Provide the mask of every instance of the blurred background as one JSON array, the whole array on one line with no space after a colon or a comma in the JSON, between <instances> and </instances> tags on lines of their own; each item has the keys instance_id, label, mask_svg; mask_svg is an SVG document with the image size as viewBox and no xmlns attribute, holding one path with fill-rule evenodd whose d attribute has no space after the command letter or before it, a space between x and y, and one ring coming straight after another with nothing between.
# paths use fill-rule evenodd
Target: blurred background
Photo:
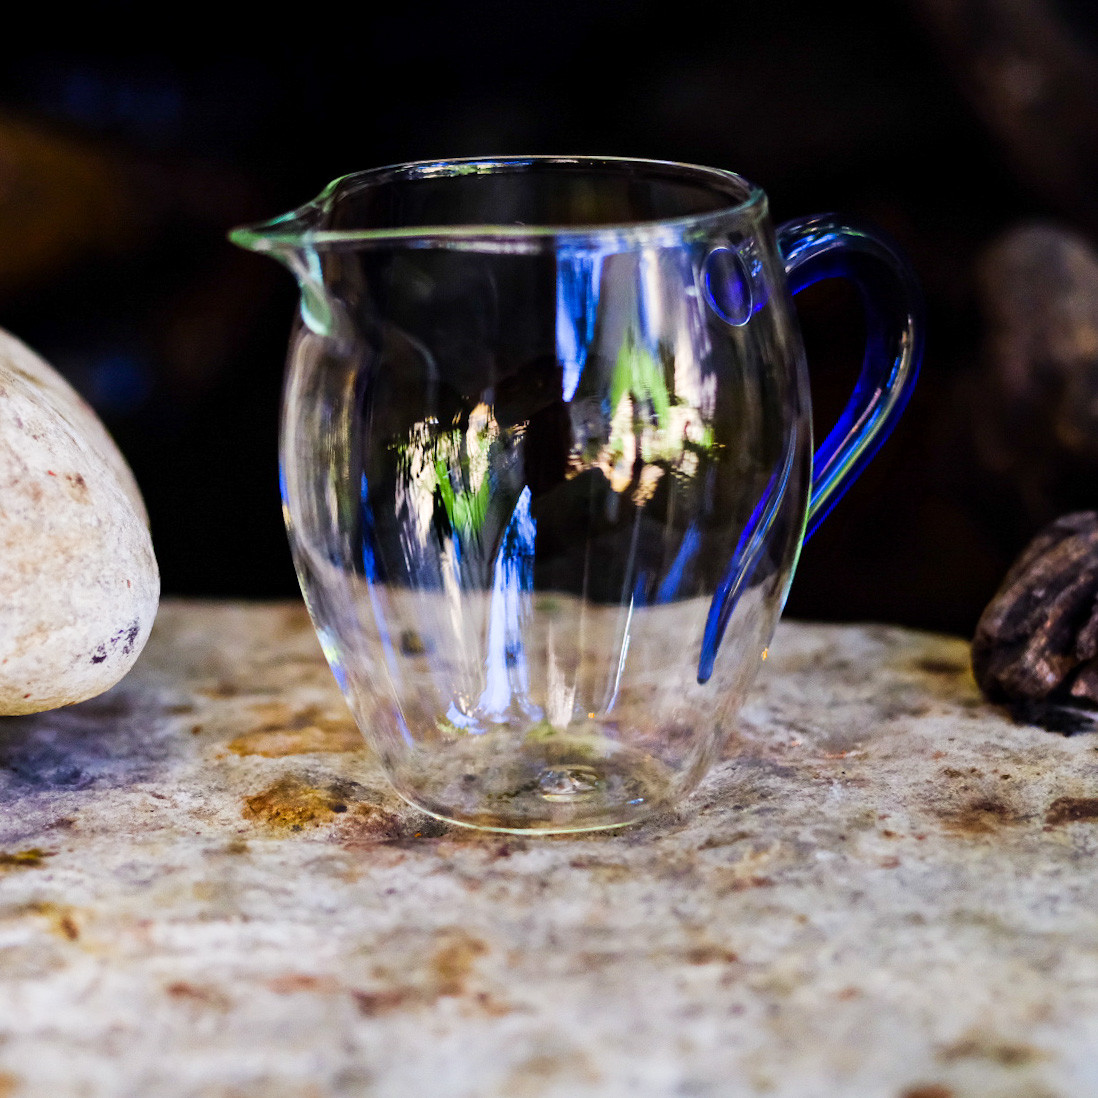
<instances>
[{"instance_id":1,"label":"blurred background","mask_svg":"<svg viewBox=\"0 0 1098 1098\"><path fill-rule=\"evenodd\" d=\"M698 0L586 0L581 4L478 0L371 8L319 3L278 19L202 3L172 10L109 2L80 13L34 12L0 58L0 323L44 355L95 407L129 459L147 500L166 595L268 597L296 594L277 495L277 421L283 359L297 294L289 274L226 243L229 227L291 209L346 172L409 159L538 152L626 155L697 162L735 169L766 188L775 220L826 210L848 211L883 226L913 260L927 295L930 335L921 383L904 422L806 549L787 613L800 617L891 621L967 634L1017 551L1042 524L1067 510L1098 506L1098 205L1098 20L1092 0L921 0L849 7L802 0L703 3ZM854 380L863 343L859 305L847 286L828 282L798 296L820 428L833 422Z\"/></svg>"}]
</instances>

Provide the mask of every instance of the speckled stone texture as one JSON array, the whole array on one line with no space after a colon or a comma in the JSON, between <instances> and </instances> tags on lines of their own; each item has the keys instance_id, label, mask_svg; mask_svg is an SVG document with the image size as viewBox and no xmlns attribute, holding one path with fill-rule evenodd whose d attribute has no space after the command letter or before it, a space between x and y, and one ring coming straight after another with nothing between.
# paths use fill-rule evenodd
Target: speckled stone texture
<instances>
[{"instance_id":1,"label":"speckled stone texture","mask_svg":"<svg viewBox=\"0 0 1098 1098\"><path fill-rule=\"evenodd\" d=\"M48 364L8 333L0 330L0 714L21 714L42 711L95 696L113 686L132 666L149 636L159 599L159 577L142 500L129 468L93 411Z\"/></svg>"},{"instance_id":2,"label":"speckled stone texture","mask_svg":"<svg viewBox=\"0 0 1098 1098\"><path fill-rule=\"evenodd\" d=\"M301 608L173 603L164 607L148 648L132 673L109 694L74 708L0 722L0 1097L230 1098L620 1096L787 1096L791 1098L1073 1098L1098 1092L1098 736L1062 737L1014 723L978 697L962 641L882 627L782 626L726 759L682 811L618 833L530 840L449 828L406 807L391 794L348 718Z\"/></svg>"}]
</instances>

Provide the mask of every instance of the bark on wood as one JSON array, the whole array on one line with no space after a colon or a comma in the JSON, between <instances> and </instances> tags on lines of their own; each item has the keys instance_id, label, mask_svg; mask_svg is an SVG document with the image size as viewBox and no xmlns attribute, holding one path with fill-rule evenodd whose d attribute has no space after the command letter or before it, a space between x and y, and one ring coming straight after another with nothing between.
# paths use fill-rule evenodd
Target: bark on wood
<instances>
[{"instance_id":1,"label":"bark on wood","mask_svg":"<svg viewBox=\"0 0 1098 1098\"><path fill-rule=\"evenodd\" d=\"M1069 700L1098 705L1098 512L1083 512L1063 517L1041 532L1018 558L978 623L972 647L973 666L977 681L986 696L995 701L1022 702L1046 699Z\"/></svg>"}]
</instances>

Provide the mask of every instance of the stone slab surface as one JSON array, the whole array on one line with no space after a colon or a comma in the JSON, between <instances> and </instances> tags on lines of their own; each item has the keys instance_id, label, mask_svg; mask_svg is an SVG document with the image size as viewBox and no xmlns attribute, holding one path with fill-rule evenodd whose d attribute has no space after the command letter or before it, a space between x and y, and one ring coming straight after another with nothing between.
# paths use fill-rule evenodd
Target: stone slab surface
<instances>
[{"instance_id":1,"label":"stone slab surface","mask_svg":"<svg viewBox=\"0 0 1098 1098\"><path fill-rule=\"evenodd\" d=\"M167 603L135 671L108 695L68 710L0 721L0 1098L326 1098L330 1096L742 1096L929 1098L1050 1098L1098 1094L1098 736L1063 737L1017 723L981 701L969 675L965 642L892 628L783 625L725 760L680 812L616 834L530 840L449 828L407 808L390 792L348 717L299 606Z\"/></svg>"}]
</instances>

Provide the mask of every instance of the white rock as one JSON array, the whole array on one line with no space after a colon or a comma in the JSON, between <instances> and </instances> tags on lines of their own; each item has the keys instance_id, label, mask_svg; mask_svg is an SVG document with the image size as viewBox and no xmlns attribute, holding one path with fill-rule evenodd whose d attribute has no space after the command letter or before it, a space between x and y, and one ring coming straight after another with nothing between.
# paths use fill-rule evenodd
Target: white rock
<instances>
[{"instance_id":1,"label":"white rock","mask_svg":"<svg viewBox=\"0 0 1098 1098\"><path fill-rule=\"evenodd\" d=\"M37 712L93 697L118 682L137 658L151 630L159 599L159 575L140 492L126 463L94 412L42 359L14 337L0 329L0 715Z\"/></svg>"}]
</instances>

